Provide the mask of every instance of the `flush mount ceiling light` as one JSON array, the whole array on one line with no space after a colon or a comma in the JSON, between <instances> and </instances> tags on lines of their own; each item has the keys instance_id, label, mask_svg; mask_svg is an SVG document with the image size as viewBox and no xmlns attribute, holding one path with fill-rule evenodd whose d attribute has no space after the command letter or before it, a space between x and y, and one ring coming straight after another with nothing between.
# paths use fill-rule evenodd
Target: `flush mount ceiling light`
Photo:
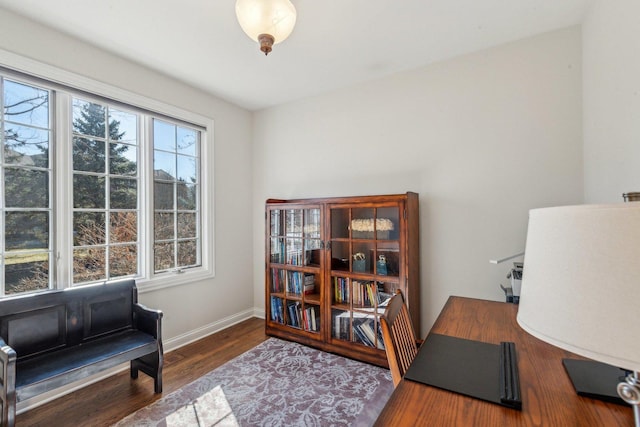
<instances>
[{"instance_id":1,"label":"flush mount ceiling light","mask_svg":"<svg viewBox=\"0 0 640 427\"><path fill-rule=\"evenodd\" d=\"M260 49L266 55L272 50L272 46L285 40L291 33L294 27L296 20L296 10L292 3L288 0L237 0L236 5L236 13L239 24L245 33L252 39L256 41L260 44Z\"/></svg>"}]
</instances>

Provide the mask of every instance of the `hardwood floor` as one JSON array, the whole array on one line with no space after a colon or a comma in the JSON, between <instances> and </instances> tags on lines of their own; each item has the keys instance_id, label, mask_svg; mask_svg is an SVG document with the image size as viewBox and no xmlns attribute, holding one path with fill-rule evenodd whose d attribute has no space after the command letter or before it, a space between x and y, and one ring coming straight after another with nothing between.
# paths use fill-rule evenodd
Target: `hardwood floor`
<instances>
[{"instance_id":1,"label":"hardwood floor","mask_svg":"<svg viewBox=\"0 0 640 427\"><path fill-rule=\"evenodd\" d=\"M188 345L165 354L165 362L163 372L163 394L153 394L153 380L141 372L137 380L130 379L128 370L86 387L17 416L16 423L18 427L35 426L108 426L141 408L193 381L210 371L266 340L263 319L252 318Z\"/></svg>"}]
</instances>

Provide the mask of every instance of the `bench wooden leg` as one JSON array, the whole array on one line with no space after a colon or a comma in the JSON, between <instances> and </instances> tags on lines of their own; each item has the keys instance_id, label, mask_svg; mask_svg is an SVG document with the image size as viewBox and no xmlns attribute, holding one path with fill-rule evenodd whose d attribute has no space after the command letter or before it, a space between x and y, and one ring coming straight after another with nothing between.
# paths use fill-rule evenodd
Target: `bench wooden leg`
<instances>
[{"instance_id":1,"label":"bench wooden leg","mask_svg":"<svg viewBox=\"0 0 640 427\"><path fill-rule=\"evenodd\" d=\"M158 394L161 393L162 393L162 377L160 373L155 379L154 377L154 392Z\"/></svg>"},{"instance_id":2,"label":"bench wooden leg","mask_svg":"<svg viewBox=\"0 0 640 427\"><path fill-rule=\"evenodd\" d=\"M163 355L158 352L154 353L150 354L131 361L131 366L130 370L131 378L134 379L139 378L137 377L140 370L154 379L154 389L155 393L162 393L162 379Z\"/></svg>"},{"instance_id":3,"label":"bench wooden leg","mask_svg":"<svg viewBox=\"0 0 640 427\"><path fill-rule=\"evenodd\" d=\"M132 361L131 360L130 375L132 379L137 379L138 377L139 370L134 366L134 362Z\"/></svg>"}]
</instances>

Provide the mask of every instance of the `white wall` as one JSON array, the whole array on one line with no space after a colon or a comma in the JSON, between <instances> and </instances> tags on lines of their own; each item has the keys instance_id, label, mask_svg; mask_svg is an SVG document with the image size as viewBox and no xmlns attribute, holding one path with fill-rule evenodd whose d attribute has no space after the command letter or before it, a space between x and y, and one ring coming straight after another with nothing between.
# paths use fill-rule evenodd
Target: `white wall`
<instances>
[{"instance_id":1,"label":"white wall","mask_svg":"<svg viewBox=\"0 0 640 427\"><path fill-rule=\"evenodd\" d=\"M595 0L585 18L582 29L583 41L583 70L584 99L583 112L585 168L585 200L591 203L622 202L622 194L628 192L640 192L640 27L638 19L640 15L640 3L636 0Z\"/></svg>"},{"instance_id":2,"label":"white wall","mask_svg":"<svg viewBox=\"0 0 640 427\"><path fill-rule=\"evenodd\" d=\"M252 261L250 249L253 241L252 222L251 175L251 114L245 110L222 101L177 81L29 21L3 10L0 14L0 48L83 76L191 111L214 120L215 197L216 277L211 280L140 294L141 302L153 308L160 308L164 311L163 332L165 343L192 332L201 333L235 319L240 314L253 315L252 269L248 267Z\"/></svg>"},{"instance_id":3,"label":"white wall","mask_svg":"<svg viewBox=\"0 0 640 427\"><path fill-rule=\"evenodd\" d=\"M268 197L282 198L399 193L412 190L420 193L422 333L426 333L450 294L499 300L505 298L497 284L505 283L509 264L491 265L488 260L523 251L529 208L583 202L583 171L581 105L581 29L574 27L509 44L372 82L258 112L254 118L254 296L256 308L264 305L264 215L261 208Z\"/></svg>"}]
</instances>

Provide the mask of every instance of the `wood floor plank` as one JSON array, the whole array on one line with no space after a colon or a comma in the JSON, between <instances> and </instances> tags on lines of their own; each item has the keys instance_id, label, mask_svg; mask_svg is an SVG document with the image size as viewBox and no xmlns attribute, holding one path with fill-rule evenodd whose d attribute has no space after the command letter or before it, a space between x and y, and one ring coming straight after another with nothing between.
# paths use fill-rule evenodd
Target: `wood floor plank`
<instances>
[{"instance_id":1,"label":"wood floor plank","mask_svg":"<svg viewBox=\"0 0 640 427\"><path fill-rule=\"evenodd\" d=\"M228 361L254 347L268 338L264 332L264 319L252 318L214 334L165 354L165 363L163 371L163 393L159 395L153 393L153 380L141 372L137 380L130 379L128 371L120 373L26 412L17 416L16 423L18 427L36 426L108 426L141 408L193 381Z\"/></svg>"}]
</instances>

